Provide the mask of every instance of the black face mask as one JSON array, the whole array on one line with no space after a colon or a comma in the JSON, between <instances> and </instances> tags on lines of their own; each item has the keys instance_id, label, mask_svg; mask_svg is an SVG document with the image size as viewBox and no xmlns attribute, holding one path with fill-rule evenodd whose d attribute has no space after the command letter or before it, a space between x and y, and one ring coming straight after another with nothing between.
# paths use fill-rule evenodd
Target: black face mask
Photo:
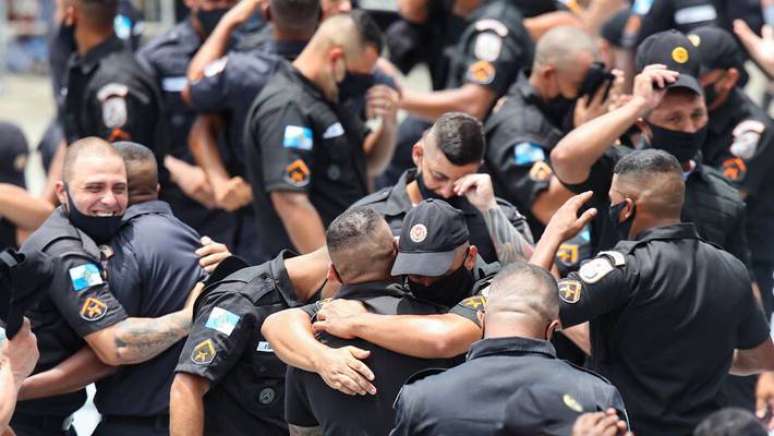
<instances>
[{"instance_id":1,"label":"black face mask","mask_svg":"<svg viewBox=\"0 0 774 436\"><path fill-rule=\"evenodd\" d=\"M473 273L463 265L452 273L444 276L430 286L426 286L409 280L408 286L413 295L418 298L447 307L452 307L468 296L473 288L474 282Z\"/></svg>"},{"instance_id":2,"label":"black face mask","mask_svg":"<svg viewBox=\"0 0 774 436\"><path fill-rule=\"evenodd\" d=\"M675 156L680 163L684 163L694 158L706 140L707 134L707 127L706 125L696 132L690 133L661 128L648 122L653 135L649 145L653 148L663 150Z\"/></svg>"},{"instance_id":3,"label":"black face mask","mask_svg":"<svg viewBox=\"0 0 774 436\"><path fill-rule=\"evenodd\" d=\"M571 128L572 116L576 99L570 99L566 98L559 94L558 96L546 101L543 106L548 117L553 123L556 126L563 129L569 127Z\"/></svg>"},{"instance_id":4,"label":"black face mask","mask_svg":"<svg viewBox=\"0 0 774 436\"><path fill-rule=\"evenodd\" d=\"M89 216L82 213L78 210L72 198L69 193L69 188L64 188L68 199L68 205L67 209L70 222L76 227L85 233L90 237L98 244L103 244L109 242L119 229L122 221L122 216L113 216L107 217Z\"/></svg>"},{"instance_id":5,"label":"black face mask","mask_svg":"<svg viewBox=\"0 0 774 436\"><path fill-rule=\"evenodd\" d=\"M62 50L66 50L68 53L74 51L76 47L75 32L75 26L62 23L60 23L53 34L53 39L52 43L55 44L56 48Z\"/></svg>"},{"instance_id":6,"label":"black face mask","mask_svg":"<svg viewBox=\"0 0 774 436\"><path fill-rule=\"evenodd\" d=\"M417 173L416 178L419 190L423 200L426 199L438 199L444 201L453 207L461 209L461 205L462 197L456 196L446 199L441 196L428 188L424 183L424 178L422 173Z\"/></svg>"},{"instance_id":7,"label":"black face mask","mask_svg":"<svg viewBox=\"0 0 774 436\"><path fill-rule=\"evenodd\" d=\"M203 31L206 36L210 35L214 30L220 20L223 16L230 9L226 8L219 8L211 10L207 11L201 10L196 11L196 17L200 23Z\"/></svg>"},{"instance_id":8,"label":"black face mask","mask_svg":"<svg viewBox=\"0 0 774 436\"><path fill-rule=\"evenodd\" d=\"M631 215L627 219L620 223L619 217L620 213L626 205L625 200L615 205L611 205L608 210L610 220L616 233L617 239L619 241L629 239L629 233L636 214L636 205L633 205L634 208Z\"/></svg>"},{"instance_id":9,"label":"black face mask","mask_svg":"<svg viewBox=\"0 0 774 436\"><path fill-rule=\"evenodd\" d=\"M714 84L711 84L703 88L705 99L705 104L707 105L708 109L712 104L718 97L718 94L715 88Z\"/></svg>"},{"instance_id":10,"label":"black face mask","mask_svg":"<svg viewBox=\"0 0 774 436\"><path fill-rule=\"evenodd\" d=\"M342 102L355 98L360 99L364 99L367 91L374 85L373 75L367 74L354 73L347 71L347 72L343 80L338 84L339 94L339 101Z\"/></svg>"}]
</instances>

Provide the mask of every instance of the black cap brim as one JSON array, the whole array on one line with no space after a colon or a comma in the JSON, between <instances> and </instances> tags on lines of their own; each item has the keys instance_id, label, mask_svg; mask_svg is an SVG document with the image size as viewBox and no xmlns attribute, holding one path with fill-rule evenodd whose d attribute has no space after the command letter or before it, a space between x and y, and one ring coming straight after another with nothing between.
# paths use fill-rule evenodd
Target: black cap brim
<instances>
[{"instance_id":1,"label":"black cap brim","mask_svg":"<svg viewBox=\"0 0 774 436\"><path fill-rule=\"evenodd\" d=\"M443 275L449 271L453 262L457 249L445 252L425 253L398 253L391 272L392 276L411 275L417 275L431 277L438 277Z\"/></svg>"},{"instance_id":2,"label":"black cap brim","mask_svg":"<svg viewBox=\"0 0 774 436\"><path fill-rule=\"evenodd\" d=\"M703 90L697 79L690 75L686 74L680 74L675 82L667 85L667 89L680 88L685 88L690 90L694 92L699 95L703 96Z\"/></svg>"}]
</instances>

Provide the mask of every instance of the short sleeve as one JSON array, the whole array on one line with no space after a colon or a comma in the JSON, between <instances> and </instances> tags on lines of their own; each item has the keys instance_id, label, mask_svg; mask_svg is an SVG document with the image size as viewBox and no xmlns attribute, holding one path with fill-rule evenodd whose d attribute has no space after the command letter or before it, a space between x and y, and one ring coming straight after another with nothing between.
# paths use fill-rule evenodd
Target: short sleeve
<instances>
[{"instance_id":1,"label":"short sleeve","mask_svg":"<svg viewBox=\"0 0 774 436\"><path fill-rule=\"evenodd\" d=\"M751 195L758 195L761 189L765 187L765 182L774 166L774 133L770 124L754 119L748 119L738 124L733 131L732 143L729 149L730 155L721 163L723 175L738 188L742 189Z\"/></svg>"},{"instance_id":2,"label":"short sleeve","mask_svg":"<svg viewBox=\"0 0 774 436\"><path fill-rule=\"evenodd\" d=\"M286 375L285 417L288 424L303 427L315 427L319 425L311 410L309 399L303 386L304 376L308 374L301 370L289 366Z\"/></svg>"},{"instance_id":3,"label":"short sleeve","mask_svg":"<svg viewBox=\"0 0 774 436\"><path fill-rule=\"evenodd\" d=\"M770 328L763 311L756 301L751 291L747 288L742 291L743 296L741 302L741 306L738 312L740 316L740 322L737 333L737 341L736 348L743 349L748 349L755 348L769 338L770 334Z\"/></svg>"},{"instance_id":4,"label":"short sleeve","mask_svg":"<svg viewBox=\"0 0 774 436\"><path fill-rule=\"evenodd\" d=\"M156 145L156 127L159 122L161 114L159 108L158 96L150 89L144 89L137 86L118 82L112 82L97 89L91 100L91 114L90 121L94 130L99 137L111 142L126 140L133 141L151 146Z\"/></svg>"},{"instance_id":5,"label":"short sleeve","mask_svg":"<svg viewBox=\"0 0 774 436\"><path fill-rule=\"evenodd\" d=\"M208 297L207 301L201 305L194 319L194 324L182 351L175 371L193 374L207 379L214 384L219 383L240 359L257 328L255 307L248 299L236 292L226 291Z\"/></svg>"},{"instance_id":6,"label":"short sleeve","mask_svg":"<svg viewBox=\"0 0 774 436\"><path fill-rule=\"evenodd\" d=\"M404 385L397 397L393 406L395 410L395 425L393 429L390 433L390 436L409 436L417 434L415 426L418 401L414 397L415 388L410 385Z\"/></svg>"},{"instance_id":7,"label":"short sleeve","mask_svg":"<svg viewBox=\"0 0 774 436\"><path fill-rule=\"evenodd\" d=\"M56 268L53 285L49 292L51 299L63 317L78 335L83 337L114 325L128 318L125 309L112 294L101 265L88 257L76 255L67 255L61 262L56 264Z\"/></svg>"},{"instance_id":8,"label":"short sleeve","mask_svg":"<svg viewBox=\"0 0 774 436\"><path fill-rule=\"evenodd\" d=\"M473 24L475 31L468 40L463 54L466 72L465 77L465 82L481 85L490 89L498 95L503 95L512 82L516 74L523 66L524 48L518 46L516 35L511 35L511 30L499 20L493 19L482 19Z\"/></svg>"},{"instance_id":9,"label":"short sleeve","mask_svg":"<svg viewBox=\"0 0 774 436\"><path fill-rule=\"evenodd\" d=\"M611 186L615 166L618 160L617 156L612 148L606 152L599 160L592 165L587 180L578 184L569 184L562 182L565 187L572 192L578 194L588 191L593 191L593 195L590 206L595 207L606 207L609 203L609 190Z\"/></svg>"},{"instance_id":10,"label":"short sleeve","mask_svg":"<svg viewBox=\"0 0 774 436\"><path fill-rule=\"evenodd\" d=\"M312 157L315 144L315 137L312 125L295 103L287 102L284 106L268 113L261 114L260 127L257 140L262 152L262 164L264 188L267 192L278 191L287 191L306 192L314 173L313 161Z\"/></svg>"},{"instance_id":11,"label":"short sleeve","mask_svg":"<svg viewBox=\"0 0 774 436\"><path fill-rule=\"evenodd\" d=\"M480 294L465 298L449 310L450 313L460 316L473 322L479 327L482 327L478 317L478 314L484 310L484 306L486 302L486 297Z\"/></svg>"},{"instance_id":12,"label":"short sleeve","mask_svg":"<svg viewBox=\"0 0 774 436\"><path fill-rule=\"evenodd\" d=\"M226 69L231 62L229 55L212 62L205 67L204 74L200 79L190 83L190 103L191 107L200 112L219 112L227 109L228 95L228 91Z\"/></svg>"},{"instance_id":13,"label":"short sleeve","mask_svg":"<svg viewBox=\"0 0 774 436\"><path fill-rule=\"evenodd\" d=\"M490 140L487 148L488 164L491 170L496 172L496 177L507 192L508 197L518 204L531 208L538 195L549 188L552 171L547 161L547 153L542 142L529 137L498 138L496 133Z\"/></svg>"}]
</instances>

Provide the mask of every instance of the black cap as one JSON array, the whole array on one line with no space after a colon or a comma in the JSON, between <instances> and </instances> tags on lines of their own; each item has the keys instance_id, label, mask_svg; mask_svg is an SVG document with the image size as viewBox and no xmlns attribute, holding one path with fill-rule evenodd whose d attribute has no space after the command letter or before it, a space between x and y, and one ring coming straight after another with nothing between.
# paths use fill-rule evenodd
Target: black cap
<instances>
[{"instance_id":1,"label":"black cap","mask_svg":"<svg viewBox=\"0 0 774 436\"><path fill-rule=\"evenodd\" d=\"M702 73L717 69L723 69L736 68L743 71L745 61L744 52L732 35L724 29L712 26L703 26L691 31L687 37L695 47L696 46L700 54L701 60Z\"/></svg>"},{"instance_id":2,"label":"black cap","mask_svg":"<svg viewBox=\"0 0 774 436\"><path fill-rule=\"evenodd\" d=\"M700 73L701 64L699 51L693 43L682 33L674 29L654 34L646 38L638 47L635 60L637 72L641 72L646 66L653 64L664 64L669 69L680 73L678 79L667 86L668 89L681 87L689 89L702 96L704 92L697 79Z\"/></svg>"},{"instance_id":3,"label":"black cap","mask_svg":"<svg viewBox=\"0 0 774 436\"><path fill-rule=\"evenodd\" d=\"M631 10L628 7L615 14L603 24L600 30L600 36L614 46L619 47L624 47L624 43L623 39L624 35L624 29L628 21L631 14Z\"/></svg>"},{"instance_id":4,"label":"black cap","mask_svg":"<svg viewBox=\"0 0 774 436\"><path fill-rule=\"evenodd\" d=\"M40 251L23 254L10 249L0 252L0 318L5 324L6 335L9 339L13 338L20 329L22 325L24 313L42 297L47 294L47 288L53 279L55 263L59 261L57 257L51 257Z\"/></svg>"},{"instance_id":5,"label":"black cap","mask_svg":"<svg viewBox=\"0 0 774 436\"><path fill-rule=\"evenodd\" d=\"M505 408L504 427L499 434L513 436L554 435L571 435L574 423L583 412L593 412L597 410L584 410L580 403L569 393L558 391L554 385L548 384L534 384L528 386L520 387L508 400Z\"/></svg>"},{"instance_id":6,"label":"black cap","mask_svg":"<svg viewBox=\"0 0 774 436\"><path fill-rule=\"evenodd\" d=\"M20 128L13 124L0 121L0 183L7 183L22 187L26 187L25 180L25 170L29 151L26 139Z\"/></svg>"},{"instance_id":7,"label":"black cap","mask_svg":"<svg viewBox=\"0 0 774 436\"><path fill-rule=\"evenodd\" d=\"M398 254L392 269L392 275L419 275L431 277L438 277L448 272L454 259L456 249L468 241L469 233L463 213L442 200L434 199L427 199L420 203L406 214L398 244Z\"/></svg>"}]
</instances>

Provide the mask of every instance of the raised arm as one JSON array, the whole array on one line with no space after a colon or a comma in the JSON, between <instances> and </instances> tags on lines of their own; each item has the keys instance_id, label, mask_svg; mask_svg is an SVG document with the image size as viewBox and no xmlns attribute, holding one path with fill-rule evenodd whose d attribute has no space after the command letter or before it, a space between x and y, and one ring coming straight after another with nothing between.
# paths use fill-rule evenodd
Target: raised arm
<instances>
[{"instance_id":1,"label":"raised arm","mask_svg":"<svg viewBox=\"0 0 774 436\"><path fill-rule=\"evenodd\" d=\"M581 208L592 196L593 192L589 191L572 197L560 207L549 222L541 238L538 242L529 263L540 266L548 270L553 266L557 251L562 243L576 235L587 224L596 216L597 210L594 208L587 209L579 218L578 213Z\"/></svg>"},{"instance_id":2,"label":"raised arm","mask_svg":"<svg viewBox=\"0 0 774 436\"><path fill-rule=\"evenodd\" d=\"M48 217L54 209L53 205L44 199L32 196L23 188L10 184L4 183L0 183L0 215L6 218L22 229L32 231L38 228Z\"/></svg>"},{"instance_id":3,"label":"raised arm","mask_svg":"<svg viewBox=\"0 0 774 436\"><path fill-rule=\"evenodd\" d=\"M364 148L367 160L368 174L372 177L378 176L386 169L392 158L397 141L397 112L399 96L397 91L385 85L376 85L369 89L366 95L366 111L369 119L377 119L381 121L378 128L366 137Z\"/></svg>"}]
</instances>

